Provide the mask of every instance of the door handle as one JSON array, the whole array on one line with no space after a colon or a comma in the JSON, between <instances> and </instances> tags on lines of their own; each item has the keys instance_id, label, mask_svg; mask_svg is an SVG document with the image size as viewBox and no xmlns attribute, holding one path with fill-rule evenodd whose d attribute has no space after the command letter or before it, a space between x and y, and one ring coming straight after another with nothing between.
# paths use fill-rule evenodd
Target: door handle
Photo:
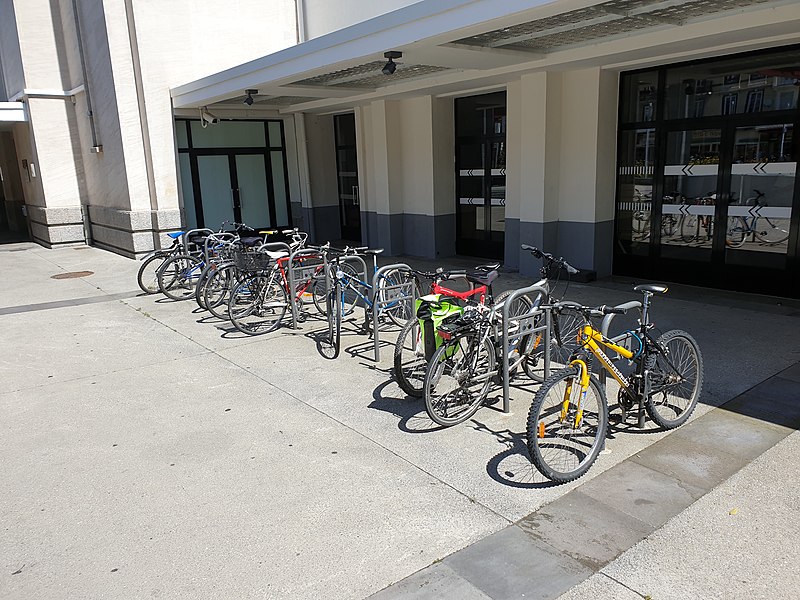
<instances>
[{"instance_id":1,"label":"door handle","mask_svg":"<svg viewBox=\"0 0 800 600\"><path fill-rule=\"evenodd\" d=\"M359 191L359 190L358 186L352 186L353 202L355 206L360 206Z\"/></svg>"}]
</instances>

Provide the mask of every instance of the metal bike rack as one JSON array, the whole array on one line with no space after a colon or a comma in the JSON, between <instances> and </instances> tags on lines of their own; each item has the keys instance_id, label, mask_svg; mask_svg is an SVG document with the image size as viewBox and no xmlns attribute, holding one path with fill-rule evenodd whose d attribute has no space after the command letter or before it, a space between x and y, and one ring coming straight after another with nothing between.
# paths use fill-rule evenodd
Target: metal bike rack
<instances>
[{"instance_id":1,"label":"metal bike rack","mask_svg":"<svg viewBox=\"0 0 800 600\"><path fill-rule=\"evenodd\" d=\"M387 272L394 270L404 271L413 274L411 267L403 263L398 263L380 267L374 274L370 293L372 305L372 311L374 346L374 362L380 362L380 352L379 321L380 315L388 305L400 302L408 302L413 310L416 298L416 285L413 277L404 282L380 287L381 294L379 299L378 281Z\"/></svg>"},{"instance_id":2,"label":"metal bike rack","mask_svg":"<svg viewBox=\"0 0 800 600\"><path fill-rule=\"evenodd\" d=\"M604 337L608 338L608 332L612 321L616 314L612 313L604 316L600 329L601 333ZM614 306L614 308L619 308L628 310L635 309L640 309L643 304L639 301L631 301ZM599 376L599 381L605 394L606 389L607 373L606 369L601 369ZM610 338L613 341L618 341L624 338L624 334L616 339Z\"/></svg>"},{"instance_id":3,"label":"metal bike rack","mask_svg":"<svg viewBox=\"0 0 800 600\"><path fill-rule=\"evenodd\" d=\"M183 248L184 253L189 253L189 236L196 234L203 234L212 235L215 233L213 230L206 228L199 228L186 231L181 237L181 241Z\"/></svg>"},{"instance_id":4,"label":"metal bike rack","mask_svg":"<svg viewBox=\"0 0 800 600\"><path fill-rule=\"evenodd\" d=\"M523 315L510 317L508 313L510 307L516 299L524 295L533 294L541 294L542 298L547 298L548 294L547 290L537 284L516 290L505 299L502 309L503 319L502 326L503 372L503 413L510 413L510 381L508 348L511 342L526 336L532 335L544 330L544 378L549 377L550 350L550 332L551 310L549 306L532 307L530 311ZM544 314L544 324L540 323L537 327L535 321ZM509 331L512 324L517 327L513 334Z\"/></svg>"},{"instance_id":5,"label":"metal bike rack","mask_svg":"<svg viewBox=\"0 0 800 600\"><path fill-rule=\"evenodd\" d=\"M288 274L290 291L289 296L292 309L292 328L298 329L298 307L295 301L296 291L296 282L303 281L315 274L320 262L326 265L323 269L323 272L327 272L327 261L319 248L310 247L300 248L292 252L288 245L283 244L289 255L288 264ZM304 257L315 258L320 259L310 264L305 264L301 262ZM329 285L326 281L326 293L327 293Z\"/></svg>"}]
</instances>

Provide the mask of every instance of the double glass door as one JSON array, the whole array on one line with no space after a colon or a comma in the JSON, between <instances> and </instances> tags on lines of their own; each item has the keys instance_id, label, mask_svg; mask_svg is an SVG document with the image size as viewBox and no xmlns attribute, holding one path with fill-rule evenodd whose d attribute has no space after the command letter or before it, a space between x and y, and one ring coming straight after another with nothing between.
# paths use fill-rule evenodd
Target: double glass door
<instances>
[{"instance_id":1,"label":"double glass door","mask_svg":"<svg viewBox=\"0 0 800 600\"><path fill-rule=\"evenodd\" d=\"M492 258L502 258L504 250L505 216L506 122L506 92L456 99L456 129L457 231L456 250L460 254Z\"/></svg>"},{"instance_id":2,"label":"double glass door","mask_svg":"<svg viewBox=\"0 0 800 600\"><path fill-rule=\"evenodd\" d=\"M178 120L176 126L185 221L188 228L203 227L217 229L225 222L243 223L255 229L284 228L291 225L289 193L283 124L279 121L224 121L204 128L202 122Z\"/></svg>"},{"instance_id":3,"label":"double glass door","mask_svg":"<svg viewBox=\"0 0 800 600\"><path fill-rule=\"evenodd\" d=\"M658 140L654 129L642 129L624 133L622 140L623 151L619 168L619 194L617 208L618 239L628 252L676 263L695 264L694 273L701 273L700 263L729 267L786 269L796 185L797 156L793 123L777 119L770 122L762 120L756 124L725 124L717 127L666 130Z\"/></svg>"},{"instance_id":4,"label":"double glass door","mask_svg":"<svg viewBox=\"0 0 800 600\"><path fill-rule=\"evenodd\" d=\"M659 237L660 257L735 265L783 269L786 265L797 166L794 148L793 123L775 122L756 125L669 131L666 135L665 164L658 169L662 175L659 228L649 234Z\"/></svg>"}]
</instances>

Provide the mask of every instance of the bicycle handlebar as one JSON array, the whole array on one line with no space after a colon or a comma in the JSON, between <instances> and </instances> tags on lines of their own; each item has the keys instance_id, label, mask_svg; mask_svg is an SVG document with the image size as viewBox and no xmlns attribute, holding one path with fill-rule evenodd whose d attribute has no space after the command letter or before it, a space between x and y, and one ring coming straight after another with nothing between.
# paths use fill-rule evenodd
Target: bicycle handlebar
<instances>
[{"instance_id":1,"label":"bicycle handlebar","mask_svg":"<svg viewBox=\"0 0 800 600\"><path fill-rule=\"evenodd\" d=\"M552 254L544 252L537 248L523 243L520 247L524 250L528 251L536 258L541 259L553 264L556 264L562 267L571 275L577 274L580 271L574 267L561 257L555 258Z\"/></svg>"}]
</instances>

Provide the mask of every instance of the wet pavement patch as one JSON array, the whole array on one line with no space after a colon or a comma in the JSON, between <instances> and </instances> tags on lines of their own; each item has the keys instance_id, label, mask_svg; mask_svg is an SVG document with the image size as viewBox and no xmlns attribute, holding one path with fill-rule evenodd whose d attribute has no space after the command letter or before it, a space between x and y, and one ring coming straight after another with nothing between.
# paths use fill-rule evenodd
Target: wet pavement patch
<instances>
[{"instance_id":1,"label":"wet pavement patch","mask_svg":"<svg viewBox=\"0 0 800 600\"><path fill-rule=\"evenodd\" d=\"M61 280L64 279L71 279L90 276L95 273L91 271L77 271L75 272L70 272L62 273L51 276L51 279Z\"/></svg>"}]
</instances>

